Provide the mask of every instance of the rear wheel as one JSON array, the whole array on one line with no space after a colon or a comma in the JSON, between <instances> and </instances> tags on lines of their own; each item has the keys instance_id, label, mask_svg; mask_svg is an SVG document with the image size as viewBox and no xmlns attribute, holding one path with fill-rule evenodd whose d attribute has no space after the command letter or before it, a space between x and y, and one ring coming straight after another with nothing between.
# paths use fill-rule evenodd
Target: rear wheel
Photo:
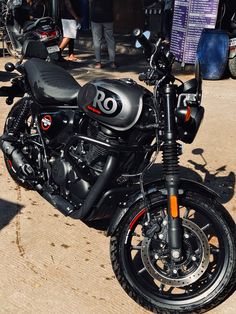
<instances>
[{"instance_id":1,"label":"rear wheel","mask_svg":"<svg viewBox=\"0 0 236 314\"><path fill-rule=\"evenodd\" d=\"M236 55L234 58L230 59L229 60L229 68L232 78L236 79Z\"/></svg>"},{"instance_id":2,"label":"rear wheel","mask_svg":"<svg viewBox=\"0 0 236 314\"><path fill-rule=\"evenodd\" d=\"M183 225L183 255L181 260L174 262L170 257L168 243L166 199L160 195L153 195L151 199L149 227L152 232L147 237L147 215L142 203L136 204L130 209L112 237L110 249L113 269L118 280L125 291L138 303L145 308L157 313L201 313L209 310L216 306L228 297L235 290L236 276L236 257L235 224L223 206L215 201L196 194L190 193L180 199L180 208Z\"/></svg>"}]
</instances>

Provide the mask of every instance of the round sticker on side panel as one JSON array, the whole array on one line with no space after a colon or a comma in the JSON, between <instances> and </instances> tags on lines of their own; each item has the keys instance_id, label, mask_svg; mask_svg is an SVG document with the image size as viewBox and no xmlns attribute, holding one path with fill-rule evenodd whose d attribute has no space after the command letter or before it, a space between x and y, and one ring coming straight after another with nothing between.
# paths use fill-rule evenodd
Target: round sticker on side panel
<instances>
[{"instance_id":1,"label":"round sticker on side panel","mask_svg":"<svg viewBox=\"0 0 236 314\"><path fill-rule=\"evenodd\" d=\"M41 122L41 126L42 130L46 131L50 129L48 128L50 128L52 123L52 119L51 115L46 115L42 118Z\"/></svg>"}]
</instances>

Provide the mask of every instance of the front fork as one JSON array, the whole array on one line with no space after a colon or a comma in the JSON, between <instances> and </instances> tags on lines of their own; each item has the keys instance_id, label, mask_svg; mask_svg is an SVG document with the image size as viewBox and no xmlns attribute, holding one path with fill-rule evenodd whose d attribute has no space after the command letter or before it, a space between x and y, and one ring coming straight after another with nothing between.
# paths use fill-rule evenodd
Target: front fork
<instances>
[{"instance_id":1,"label":"front fork","mask_svg":"<svg viewBox=\"0 0 236 314\"><path fill-rule=\"evenodd\" d=\"M168 211L168 239L171 256L173 260L177 261L181 258L182 254L182 239L183 235L182 226L182 221L179 215L179 205L178 201L179 195L179 162L178 158L179 152L177 140L177 133L175 117L175 111L177 99L176 92L176 86L167 84L163 87L162 91L164 103L164 115L165 119L164 132L163 155L163 161L165 186L167 191Z\"/></svg>"}]
</instances>

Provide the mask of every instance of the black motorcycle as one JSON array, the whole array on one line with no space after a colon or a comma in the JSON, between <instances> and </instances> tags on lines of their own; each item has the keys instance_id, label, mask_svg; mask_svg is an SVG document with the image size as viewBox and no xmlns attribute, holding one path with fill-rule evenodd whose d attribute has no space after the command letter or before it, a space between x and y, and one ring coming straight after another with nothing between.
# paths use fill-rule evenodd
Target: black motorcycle
<instances>
[{"instance_id":1,"label":"black motorcycle","mask_svg":"<svg viewBox=\"0 0 236 314\"><path fill-rule=\"evenodd\" d=\"M110 253L114 272L122 287L130 297L146 309L158 313L202 313L211 309L225 300L235 290L236 270L236 259L235 224L227 211L217 200L218 195L207 187L196 182L180 177L178 158L181 153L181 142L192 143L197 133L205 111L201 105L201 78L198 65L196 69L196 77L184 83L179 81L170 73L175 58L166 45L159 40L153 45L138 29L133 34L143 47L150 66L148 70L140 75L141 80L154 87L153 93L130 79L101 79L93 80L81 87L69 73L57 66L44 61L47 53L38 47L39 43L29 42L24 49L24 56L33 57L22 64L7 64L5 68L9 71L16 69L22 74L12 80L12 87L1 87L0 94L7 97L8 104L13 103L13 97L22 97L13 106L8 115L0 142L9 174L20 185L28 189L33 189L64 214L90 224L96 220L105 219L110 220L106 235L111 236ZM162 154L163 173L155 172L153 166L158 153Z\"/></svg>"},{"instance_id":2,"label":"black motorcycle","mask_svg":"<svg viewBox=\"0 0 236 314\"><path fill-rule=\"evenodd\" d=\"M2 28L4 33L4 39L6 46L8 52L11 56L21 58L21 54L23 43L27 40L35 40L42 41L47 48L50 56L55 59L59 59L59 49L58 45L61 35L60 30L51 17L45 16L45 13L42 12L42 16L38 18L27 20L28 14L22 3L22 0L0 0L1 10L0 16Z\"/></svg>"}]
</instances>

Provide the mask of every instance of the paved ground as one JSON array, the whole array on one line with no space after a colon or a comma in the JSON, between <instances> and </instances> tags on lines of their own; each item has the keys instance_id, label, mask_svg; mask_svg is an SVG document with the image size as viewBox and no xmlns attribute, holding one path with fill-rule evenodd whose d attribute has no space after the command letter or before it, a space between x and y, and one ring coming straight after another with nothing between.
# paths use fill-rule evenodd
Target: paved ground
<instances>
[{"instance_id":1,"label":"paved ground","mask_svg":"<svg viewBox=\"0 0 236 314\"><path fill-rule=\"evenodd\" d=\"M29 192L19 187L11 180L6 172L3 161L2 154L0 154L0 254L1 258L0 269L0 313L78 313L82 314L99 313L115 314L126 313L132 313L141 314L146 312L132 301L125 293L114 278L109 258L109 239L104 236L103 231L92 229L80 222L66 218L34 192ZM236 169L236 147L235 143L236 125L236 82L230 79L219 81L204 81L204 103L206 111L205 119L194 144L184 147L184 155L181 159L182 165L196 175L201 176L203 182L212 187L222 195L222 201L236 221L235 173ZM138 56L118 56L119 67L118 71L111 71L107 69L96 71L91 67L93 61L91 56L84 55L84 63L67 65L76 79L82 84L95 77L131 77L137 80L137 73L143 69L145 63L140 61ZM236 302L236 293L231 298L209 313L214 314L227 314L235 312ZM4 99L0 99L0 134L6 115L10 108L4 104ZM0 85L4 84L10 76L3 73L3 64L13 59L7 58L0 58ZM179 74L184 79L190 78L190 74Z\"/></svg>"}]
</instances>

